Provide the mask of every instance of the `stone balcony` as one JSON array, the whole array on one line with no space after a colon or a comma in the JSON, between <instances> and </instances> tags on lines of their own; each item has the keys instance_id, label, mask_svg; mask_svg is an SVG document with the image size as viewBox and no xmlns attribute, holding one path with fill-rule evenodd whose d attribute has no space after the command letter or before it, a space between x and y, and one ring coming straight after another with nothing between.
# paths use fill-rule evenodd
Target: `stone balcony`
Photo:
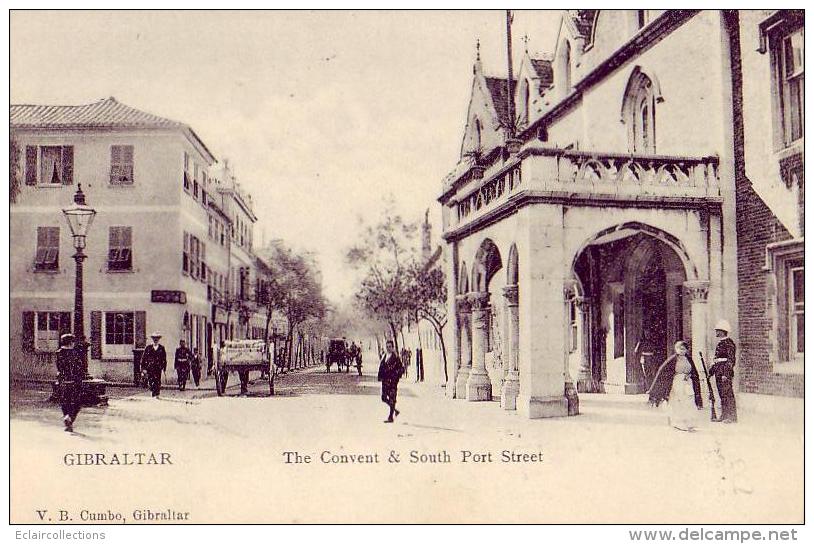
<instances>
[{"instance_id":1,"label":"stone balcony","mask_svg":"<svg viewBox=\"0 0 814 544\"><path fill-rule=\"evenodd\" d=\"M513 202L519 202L526 198L588 206L674 207L697 207L706 203L720 203L718 157L688 157L607 153L546 148L527 148L505 160L496 157L486 168L485 175L479 179L474 168L464 170L456 177L447 179L444 193L439 200L446 208L446 231L456 230Z\"/></svg>"}]
</instances>

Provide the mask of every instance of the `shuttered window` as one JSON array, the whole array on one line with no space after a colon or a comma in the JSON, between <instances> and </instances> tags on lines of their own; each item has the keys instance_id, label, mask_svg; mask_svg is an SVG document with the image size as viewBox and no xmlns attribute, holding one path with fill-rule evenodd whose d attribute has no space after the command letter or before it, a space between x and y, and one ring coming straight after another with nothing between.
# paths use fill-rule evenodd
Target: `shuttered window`
<instances>
[{"instance_id":1,"label":"shuttered window","mask_svg":"<svg viewBox=\"0 0 814 544\"><path fill-rule=\"evenodd\" d=\"M125 185L134 183L134 162L133 158L134 152L134 145L112 145L111 150L110 183L118 185Z\"/></svg>"},{"instance_id":2,"label":"shuttered window","mask_svg":"<svg viewBox=\"0 0 814 544\"><path fill-rule=\"evenodd\" d=\"M184 190L189 191L191 183L190 178L189 170L190 164L190 158L188 153L184 152L184 165L183 184Z\"/></svg>"},{"instance_id":3,"label":"shuttered window","mask_svg":"<svg viewBox=\"0 0 814 544\"><path fill-rule=\"evenodd\" d=\"M105 344L110 345L134 345L135 329L134 327L135 317L133 312L105 312Z\"/></svg>"},{"instance_id":4,"label":"shuttered window","mask_svg":"<svg viewBox=\"0 0 814 544\"><path fill-rule=\"evenodd\" d=\"M59 227L37 227L37 246L35 258L35 270L58 270L59 266Z\"/></svg>"},{"instance_id":5,"label":"shuttered window","mask_svg":"<svg viewBox=\"0 0 814 544\"><path fill-rule=\"evenodd\" d=\"M190 235L184 231L183 238L183 246L182 269L183 273L188 274L190 271Z\"/></svg>"},{"instance_id":6,"label":"shuttered window","mask_svg":"<svg viewBox=\"0 0 814 544\"><path fill-rule=\"evenodd\" d=\"M126 226L111 226L109 229L109 240L108 269L114 271L119 271L132 270L132 227Z\"/></svg>"},{"instance_id":7,"label":"shuttered window","mask_svg":"<svg viewBox=\"0 0 814 544\"><path fill-rule=\"evenodd\" d=\"M40 148L39 167L40 165L38 183L41 185L54 185L71 184L73 181L73 146L41 146Z\"/></svg>"}]
</instances>

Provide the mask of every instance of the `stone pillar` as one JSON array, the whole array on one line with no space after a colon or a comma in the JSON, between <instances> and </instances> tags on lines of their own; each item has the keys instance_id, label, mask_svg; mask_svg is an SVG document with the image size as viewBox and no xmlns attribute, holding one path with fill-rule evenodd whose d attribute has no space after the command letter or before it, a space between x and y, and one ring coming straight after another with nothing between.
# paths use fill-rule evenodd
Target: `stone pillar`
<instances>
[{"instance_id":1,"label":"stone pillar","mask_svg":"<svg viewBox=\"0 0 814 544\"><path fill-rule=\"evenodd\" d=\"M459 364L455 386L455 398L460 399L466 398L466 385L469 377L472 360L472 350L470 330L471 307L466 295L458 295L456 298L456 306L458 314L460 346L459 354Z\"/></svg>"},{"instance_id":2,"label":"stone pillar","mask_svg":"<svg viewBox=\"0 0 814 544\"><path fill-rule=\"evenodd\" d=\"M565 346L563 300L564 262L568 259L563 255L564 237L562 206L541 204L522 208L517 211L517 244L520 282L519 297L519 372L522 377L517 403L517 411L525 417L534 418L565 416L569 411L564 392L564 370L563 355Z\"/></svg>"},{"instance_id":3,"label":"stone pillar","mask_svg":"<svg viewBox=\"0 0 814 544\"><path fill-rule=\"evenodd\" d=\"M472 307L472 364L466 384L466 400L471 401L486 401L491 400L491 381L488 375L485 362L489 308L489 294L485 292L470 293L470 300Z\"/></svg>"},{"instance_id":4,"label":"stone pillar","mask_svg":"<svg viewBox=\"0 0 814 544\"><path fill-rule=\"evenodd\" d=\"M700 359L699 351L703 353L708 369L712 364L708 342L708 306L707 302L709 291L709 281L694 280L684 282L684 288L691 312L691 331L692 357L696 364L700 379L702 398L705 407L708 407L709 392Z\"/></svg>"},{"instance_id":5,"label":"stone pillar","mask_svg":"<svg viewBox=\"0 0 814 544\"><path fill-rule=\"evenodd\" d=\"M505 286L503 292L507 305L508 338L504 344L506 348L504 352L507 370L501 392L501 407L506 410L515 410L520 385L518 365L519 335L519 324L518 285Z\"/></svg>"},{"instance_id":6,"label":"stone pillar","mask_svg":"<svg viewBox=\"0 0 814 544\"><path fill-rule=\"evenodd\" d=\"M591 351L592 340L591 317L593 301L592 297L585 297L579 296L575 298L580 326L581 358L581 363L577 380L577 392L594 392L596 389L596 384L594 383L591 365L592 356Z\"/></svg>"}]
</instances>

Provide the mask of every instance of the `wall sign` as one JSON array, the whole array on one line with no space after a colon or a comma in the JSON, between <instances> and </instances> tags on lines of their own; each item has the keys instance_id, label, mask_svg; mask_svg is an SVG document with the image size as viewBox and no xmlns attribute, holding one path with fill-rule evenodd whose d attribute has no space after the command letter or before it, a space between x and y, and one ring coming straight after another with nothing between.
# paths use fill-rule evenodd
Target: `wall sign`
<instances>
[{"instance_id":1,"label":"wall sign","mask_svg":"<svg viewBox=\"0 0 814 544\"><path fill-rule=\"evenodd\" d=\"M158 303L171 303L186 304L186 295L184 291L162 290L151 290L151 302Z\"/></svg>"}]
</instances>

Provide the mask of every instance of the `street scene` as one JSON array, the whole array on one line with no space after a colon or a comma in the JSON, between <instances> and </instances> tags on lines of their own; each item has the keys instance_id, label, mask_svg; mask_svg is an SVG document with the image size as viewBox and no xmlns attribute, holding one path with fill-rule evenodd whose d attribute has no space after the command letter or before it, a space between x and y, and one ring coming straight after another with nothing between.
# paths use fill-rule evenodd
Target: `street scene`
<instances>
[{"instance_id":1,"label":"street scene","mask_svg":"<svg viewBox=\"0 0 814 544\"><path fill-rule=\"evenodd\" d=\"M563 10L451 11L11 11L9 387L11 523L579 523L803 523L804 476L804 16L802 10Z\"/></svg>"}]
</instances>

